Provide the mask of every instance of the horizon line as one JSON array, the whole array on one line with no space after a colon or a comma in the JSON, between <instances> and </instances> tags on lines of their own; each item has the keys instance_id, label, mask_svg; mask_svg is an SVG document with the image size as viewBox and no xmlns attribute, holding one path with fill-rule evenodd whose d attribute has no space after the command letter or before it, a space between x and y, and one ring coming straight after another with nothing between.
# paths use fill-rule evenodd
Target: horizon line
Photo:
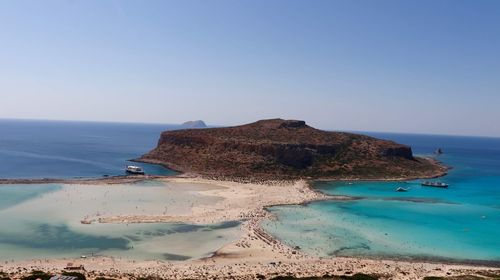
<instances>
[{"instance_id":1,"label":"horizon line","mask_svg":"<svg viewBox=\"0 0 500 280\"><path fill-rule=\"evenodd\" d=\"M0 121L4 120L9 121L18 121L53 122L68 122L87 123L130 124L158 125L177 125L181 126L183 123L157 122L124 121L98 120L81 120L59 119L44 119L22 118L18 118L0 117ZM500 139L500 136L486 135L475 135L453 134L417 132L384 131L364 130L339 129L325 128L319 128L317 129L328 131L344 132L353 133L375 133L398 134L420 135L435 136L441 136L462 137L485 138ZM233 125L207 124L207 127L211 128L236 126L248 124L253 122L243 123L244 124ZM196 119L206 122L201 119ZM259 119L258 121L263 119ZM306 124L308 123L306 120Z\"/></svg>"}]
</instances>

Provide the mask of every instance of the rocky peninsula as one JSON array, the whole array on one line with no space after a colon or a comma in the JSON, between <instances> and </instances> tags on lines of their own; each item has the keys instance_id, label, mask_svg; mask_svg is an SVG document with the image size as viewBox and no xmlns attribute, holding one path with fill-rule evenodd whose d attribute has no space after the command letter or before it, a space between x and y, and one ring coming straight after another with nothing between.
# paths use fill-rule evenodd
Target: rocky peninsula
<instances>
[{"instance_id":1,"label":"rocky peninsula","mask_svg":"<svg viewBox=\"0 0 500 280\"><path fill-rule=\"evenodd\" d=\"M270 119L239 126L219 128L189 129L163 132L156 148L138 159L138 161L163 165L169 168L186 173L193 173L212 178L236 179L235 178L274 180L279 179L317 179L321 178L334 179L403 179L436 177L446 174L447 168L430 159L415 157L410 147L390 141L352 133L323 131L309 126L303 121L295 120Z\"/></svg>"}]
</instances>

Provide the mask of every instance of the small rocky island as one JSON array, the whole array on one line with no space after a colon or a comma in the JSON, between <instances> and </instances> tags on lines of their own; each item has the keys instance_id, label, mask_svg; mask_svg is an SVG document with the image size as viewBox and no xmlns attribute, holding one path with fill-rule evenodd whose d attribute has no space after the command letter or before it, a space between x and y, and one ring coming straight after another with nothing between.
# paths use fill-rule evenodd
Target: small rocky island
<instances>
[{"instance_id":1,"label":"small rocky island","mask_svg":"<svg viewBox=\"0 0 500 280\"><path fill-rule=\"evenodd\" d=\"M187 121L181 124L181 127L186 128L206 128L207 126L203 120L197 120L193 121Z\"/></svg>"},{"instance_id":2,"label":"small rocky island","mask_svg":"<svg viewBox=\"0 0 500 280\"><path fill-rule=\"evenodd\" d=\"M200 174L204 176L230 178L273 179L321 178L330 179L401 179L434 177L444 175L447 168L430 159L415 157L410 147L393 142L353 133L323 131L309 126L304 121L294 120L270 119L240 126L219 128L189 129L163 132L156 148L137 160L139 161L160 164L177 171Z\"/></svg>"}]
</instances>

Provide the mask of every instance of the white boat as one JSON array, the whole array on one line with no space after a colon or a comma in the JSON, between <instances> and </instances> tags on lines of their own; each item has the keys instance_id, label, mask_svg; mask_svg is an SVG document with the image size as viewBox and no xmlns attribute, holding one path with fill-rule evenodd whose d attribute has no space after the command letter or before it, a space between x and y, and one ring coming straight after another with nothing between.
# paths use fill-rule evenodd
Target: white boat
<instances>
[{"instance_id":1,"label":"white boat","mask_svg":"<svg viewBox=\"0 0 500 280\"><path fill-rule=\"evenodd\" d=\"M436 182L426 181L421 183L422 186L434 187L443 188L448 188L449 184L448 184L441 182Z\"/></svg>"},{"instance_id":2,"label":"white boat","mask_svg":"<svg viewBox=\"0 0 500 280\"><path fill-rule=\"evenodd\" d=\"M144 169L138 166L137 166L130 165L126 167L126 171L127 173L136 174L145 174L144 170L142 170Z\"/></svg>"}]
</instances>

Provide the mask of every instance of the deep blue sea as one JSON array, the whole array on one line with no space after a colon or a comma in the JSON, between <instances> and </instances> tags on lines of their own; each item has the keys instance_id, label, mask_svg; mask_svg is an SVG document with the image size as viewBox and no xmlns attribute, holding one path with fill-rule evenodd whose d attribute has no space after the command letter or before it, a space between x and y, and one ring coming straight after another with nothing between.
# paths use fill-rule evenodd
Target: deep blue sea
<instances>
[{"instance_id":1,"label":"deep blue sea","mask_svg":"<svg viewBox=\"0 0 500 280\"><path fill-rule=\"evenodd\" d=\"M0 120L0 178L63 178L86 177L99 177L105 175L123 175L125 166L131 164L128 160L138 157L155 147L162 131L180 128L176 125L81 122L16 120ZM139 163L132 163L144 167L147 174L169 175L174 173L158 165L151 165Z\"/></svg>"},{"instance_id":2,"label":"deep blue sea","mask_svg":"<svg viewBox=\"0 0 500 280\"><path fill-rule=\"evenodd\" d=\"M310 253L322 256L358 256L427 259L450 259L464 261L487 261L500 262L500 139L492 138L398 134L366 133L373 136L392 140L412 146L415 154L420 155L431 156L438 147L445 151L438 159L452 168L447 176L434 180L449 183L450 187L446 189L422 187L419 180L407 182L317 182L313 185L322 192L333 195L343 195L356 198L355 200L343 201L334 200L311 203L307 205L271 207L270 211L277 215L278 220L266 223L264 227L282 241L292 246L297 246ZM409 188L409 192L395 192L398 186Z\"/></svg>"}]
</instances>

